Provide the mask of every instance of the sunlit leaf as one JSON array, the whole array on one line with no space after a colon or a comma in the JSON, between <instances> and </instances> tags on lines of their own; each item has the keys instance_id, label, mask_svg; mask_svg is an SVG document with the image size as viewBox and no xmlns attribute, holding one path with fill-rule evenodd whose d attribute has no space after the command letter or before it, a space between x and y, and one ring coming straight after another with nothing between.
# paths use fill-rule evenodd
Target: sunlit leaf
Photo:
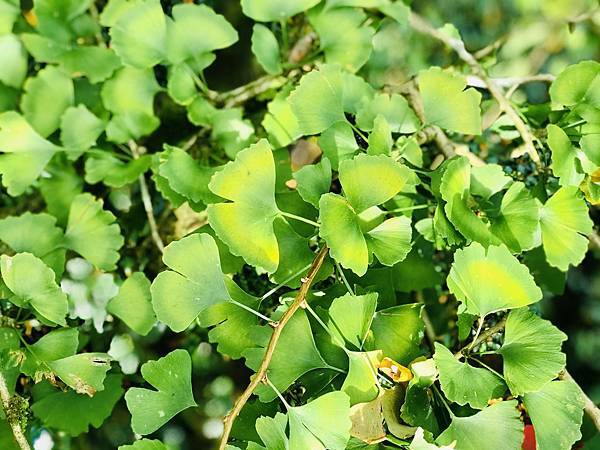
<instances>
[{"instance_id":1,"label":"sunlit leaf","mask_svg":"<svg viewBox=\"0 0 600 450\"><path fill-rule=\"evenodd\" d=\"M0 68L0 81L7 86L16 88L20 88L27 74L27 55L20 40L14 34L7 34L0 37L0 54L2 54L3 62Z\"/></svg>"},{"instance_id":2,"label":"sunlit leaf","mask_svg":"<svg viewBox=\"0 0 600 450\"><path fill-rule=\"evenodd\" d=\"M252 39L252 51L256 57L258 62L268 74L274 75L280 73L282 69L281 65L279 44L275 36L270 29L260 24L255 24L253 28Z\"/></svg>"},{"instance_id":3,"label":"sunlit leaf","mask_svg":"<svg viewBox=\"0 0 600 450\"><path fill-rule=\"evenodd\" d=\"M241 4L243 12L245 15L257 21L267 22L284 20L312 7L320 2L320 0L242 0Z\"/></svg>"},{"instance_id":4,"label":"sunlit leaf","mask_svg":"<svg viewBox=\"0 0 600 450\"><path fill-rule=\"evenodd\" d=\"M123 320L130 328L140 335L147 335L153 327L156 321L156 317L151 302L150 282L142 272L135 272L120 286L118 295L110 300L107 306L107 311Z\"/></svg>"}]
</instances>

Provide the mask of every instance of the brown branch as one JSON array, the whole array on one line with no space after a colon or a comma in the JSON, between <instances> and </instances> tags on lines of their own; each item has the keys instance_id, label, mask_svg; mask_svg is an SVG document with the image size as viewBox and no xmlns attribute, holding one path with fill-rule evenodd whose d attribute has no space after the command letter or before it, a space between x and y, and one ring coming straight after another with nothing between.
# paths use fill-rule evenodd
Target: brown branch
<instances>
[{"instance_id":1,"label":"brown branch","mask_svg":"<svg viewBox=\"0 0 600 450\"><path fill-rule=\"evenodd\" d=\"M305 301L307 294L328 253L328 246L323 246L315 258L306 276L302 280L302 284L293 302L278 322L275 323L273 333L266 348L264 356L257 372L247 387L237 400L232 409L224 419L224 430L219 445L219 450L225 450L234 422L258 385L264 380L279 339L283 330L288 322L294 314L302 305Z\"/></svg>"},{"instance_id":2,"label":"brown branch","mask_svg":"<svg viewBox=\"0 0 600 450\"><path fill-rule=\"evenodd\" d=\"M531 159L538 165L540 164L540 158L535 147L534 138L524 122L505 96L500 87L491 79L487 75L483 68L471 53L467 51L463 41L455 38L433 27L417 14L411 13L409 19L410 26L416 31L434 38L438 40L454 50L460 58L469 65L474 74L484 82L488 90L498 103L500 107L507 115L511 119L524 142L525 151L529 154Z\"/></svg>"},{"instance_id":3,"label":"brown branch","mask_svg":"<svg viewBox=\"0 0 600 450\"><path fill-rule=\"evenodd\" d=\"M11 396L9 392L6 380L3 373L0 372L0 397L6 418L10 426L16 442L21 450L32 450L22 428L19 417L15 417L14 413L11 410Z\"/></svg>"},{"instance_id":4,"label":"brown branch","mask_svg":"<svg viewBox=\"0 0 600 450\"><path fill-rule=\"evenodd\" d=\"M505 316L496 324L480 333L475 340L461 348L458 352L455 353L455 358L460 359L469 349L473 348L482 343L495 334L503 330L506 323L507 317Z\"/></svg>"}]
</instances>

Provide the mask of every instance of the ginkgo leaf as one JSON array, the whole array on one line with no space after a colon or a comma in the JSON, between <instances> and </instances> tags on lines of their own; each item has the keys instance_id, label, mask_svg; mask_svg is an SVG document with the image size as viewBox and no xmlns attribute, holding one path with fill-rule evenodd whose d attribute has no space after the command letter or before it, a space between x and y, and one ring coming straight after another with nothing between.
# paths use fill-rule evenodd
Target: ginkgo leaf
<instances>
[{"instance_id":1,"label":"ginkgo leaf","mask_svg":"<svg viewBox=\"0 0 600 450\"><path fill-rule=\"evenodd\" d=\"M487 164L482 166L476 166L470 167L470 190L471 194L487 199L499 192L511 184L512 180L511 177L507 176L501 166L497 164Z\"/></svg>"},{"instance_id":2,"label":"ginkgo leaf","mask_svg":"<svg viewBox=\"0 0 600 450\"><path fill-rule=\"evenodd\" d=\"M479 106L481 99L481 94L472 88L466 89L466 80L460 75L445 71L436 66L419 73L418 80L419 87L423 101L424 114L427 123L439 126L448 130L464 134L472 134L477 135L481 134L481 116Z\"/></svg>"},{"instance_id":3,"label":"ginkgo leaf","mask_svg":"<svg viewBox=\"0 0 600 450\"><path fill-rule=\"evenodd\" d=\"M323 9L317 14L310 14L310 22L319 37L320 46L324 53L326 62L330 64L336 64L353 73L358 71L368 60L373 48L372 41L375 31L372 27L365 25L366 15L362 10L351 8L342 8L334 10Z\"/></svg>"},{"instance_id":4,"label":"ginkgo leaf","mask_svg":"<svg viewBox=\"0 0 600 450\"><path fill-rule=\"evenodd\" d=\"M497 216L490 218L491 223L490 227L490 231L499 238L512 252L517 253L527 250L539 245L540 235L540 209L539 202L531 196L530 192L522 182L516 182L511 185L502 198L499 212Z\"/></svg>"},{"instance_id":5,"label":"ginkgo leaf","mask_svg":"<svg viewBox=\"0 0 600 450\"><path fill-rule=\"evenodd\" d=\"M336 122L319 136L318 143L324 154L331 162L333 169L337 170L340 162L348 159L352 159L359 149L358 145L354 136L354 133L349 123L345 122Z\"/></svg>"},{"instance_id":6,"label":"ginkgo leaf","mask_svg":"<svg viewBox=\"0 0 600 450\"><path fill-rule=\"evenodd\" d=\"M369 250L374 253L378 260L384 265L391 266L405 259L411 249L411 240L412 234L411 219L405 216L389 218L388 219L368 232L365 236Z\"/></svg>"},{"instance_id":7,"label":"ginkgo leaf","mask_svg":"<svg viewBox=\"0 0 600 450\"><path fill-rule=\"evenodd\" d=\"M69 73L71 77L86 76L91 83L99 83L109 78L116 70L122 66L121 60L116 54L112 48L96 46L75 46L62 53L57 59L62 68Z\"/></svg>"},{"instance_id":8,"label":"ginkgo leaf","mask_svg":"<svg viewBox=\"0 0 600 450\"><path fill-rule=\"evenodd\" d=\"M565 186L571 185L578 186L584 178L584 174L581 168L581 164L577 156L577 152L572 145L568 136L561 128L551 123L547 128L548 138L547 142L552 152L552 163L551 167L553 174L559 178L560 185Z\"/></svg>"},{"instance_id":9,"label":"ginkgo leaf","mask_svg":"<svg viewBox=\"0 0 600 450\"><path fill-rule=\"evenodd\" d=\"M103 391L106 373L110 368L110 363L111 359L106 353L83 353L48 362L48 365L63 382L80 394L86 394L92 398L99 391Z\"/></svg>"},{"instance_id":10,"label":"ginkgo leaf","mask_svg":"<svg viewBox=\"0 0 600 450\"><path fill-rule=\"evenodd\" d=\"M390 126L386 119L381 115L377 115L373 123L373 130L369 135L367 153L370 155L389 155L393 145L393 141Z\"/></svg>"},{"instance_id":11,"label":"ginkgo leaf","mask_svg":"<svg viewBox=\"0 0 600 450\"><path fill-rule=\"evenodd\" d=\"M202 233L188 236L178 241L171 242L164 250L163 257L164 263L171 269L160 273L153 282L151 287L152 297L152 303L158 319L177 332L183 331L207 308L230 299L223 278L221 270L218 251L215 241L210 235ZM193 255L201 255L201 259L197 261Z\"/></svg>"},{"instance_id":12,"label":"ginkgo leaf","mask_svg":"<svg viewBox=\"0 0 600 450\"><path fill-rule=\"evenodd\" d=\"M0 152L4 153L0 158L0 174L2 174L2 184L8 189L8 193L13 196L21 195L39 176L52 157L60 148L46 140L35 131L24 118L13 110L0 114Z\"/></svg>"},{"instance_id":13,"label":"ginkgo leaf","mask_svg":"<svg viewBox=\"0 0 600 450\"><path fill-rule=\"evenodd\" d=\"M350 404L348 396L340 391L328 393L305 405L298 407L288 407L288 417L290 432L290 449L339 450L344 450L350 437L351 422L349 418Z\"/></svg>"},{"instance_id":14,"label":"ginkgo leaf","mask_svg":"<svg viewBox=\"0 0 600 450\"><path fill-rule=\"evenodd\" d=\"M83 181L72 165L61 164L57 161L53 161L45 169L45 176L39 180L39 186L41 194L46 204L48 213L55 217L61 226L65 225L67 221L70 206L74 198L82 192L83 188Z\"/></svg>"},{"instance_id":15,"label":"ginkgo leaf","mask_svg":"<svg viewBox=\"0 0 600 450\"><path fill-rule=\"evenodd\" d=\"M584 101L593 94L591 87L600 74L600 64L596 61L583 61L576 64L570 65L559 74L550 87L549 92L552 103L561 106L571 106Z\"/></svg>"},{"instance_id":16,"label":"ginkgo leaf","mask_svg":"<svg viewBox=\"0 0 600 450\"><path fill-rule=\"evenodd\" d=\"M128 445L123 445L118 447L118 450L168 450L167 446L161 442L157 440L141 439L132 444Z\"/></svg>"},{"instance_id":17,"label":"ginkgo leaf","mask_svg":"<svg viewBox=\"0 0 600 450\"><path fill-rule=\"evenodd\" d=\"M406 365L421 353L419 345L423 338L424 328L424 324L421 316L422 308L422 304L407 304L396 306L377 311L374 316L372 321L371 328L372 335L367 339L366 346L367 350L382 350L384 356L392 359Z\"/></svg>"},{"instance_id":18,"label":"ginkgo leaf","mask_svg":"<svg viewBox=\"0 0 600 450\"><path fill-rule=\"evenodd\" d=\"M94 145L101 134L104 130L105 126L104 122L95 115L83 104L80 104L76 107L69 107L62 116L61 121L61 131L60 135L63 146L68 149L73 151L78 150L82 151L88 149Z\"/></svg>"},{"instance_id":19,"label":"ginkgo leaf","mask_svg":"<svg viewBox=\"0 0 600 450\"><path fill-rule=\"evenodd\" d=\"M115 217L111 212L104 210L102 200L95 199L92 195L86 193L76 196L72 203L65 235L65 240L67 247L75 251L99 268L105 270L112 270L119 258L118 251L124 243L119 227L115 222Z\"/></svg>"},{"instance_id":20,"label":"ginkgo leaf","mask_svg":"<svg viewBox=\"0 0 600 450\"><path fill-rule=\"evenodd\" d=\"M501 378L485 368L474 367L465 362L461 362L443 345L435 343L435 351L434 358L436 366L439 372L439 377L441 388L448 399L461 405L467 404L476 409L481 409L485 408L490 400L500 398L505 394L506 387Z\"/></svg>"},{"instance_id":21,"label":"ginkgo leaf","mask_svg":"<svg viewBox=\"0 0 600 450\"><path fill-rule=\"evenodd\" d=\"M276 238L273 229L273 221L279 213L274 197L275 185L275 167L271 148L266 140L262 140L237 154L235 161L230 162L212 177L208 187L213 193L230 201L226 203L217 203L209 205L208 210L209 223L220 239L228 245L232 254L243 257L249 264L260 267L271 273L275 271L279 263L279 252ZM253 239L247 239L250 234Z\"/></svg>"},{"instance_id":22,"label":"ginkgo leaf","mask_svg":"<svg viewBox=\"0 0 600 450\"><path fill-rule=\"evenodd\" d=\"M93 155L87 158L85 164L85 181L90 184L95 184L101 181L108 186L119 188L134 182L145 172L151 167L151 155L144 155L128 162L124 162L113 156L109 152L99 155Z\"/></svg>"},{"instance_id":23,"label":"ginkgo leaf","mask_svg":"<svg viewBox=\"0 0 600 450\"><path fill-rule=\"evenodd\" d=\"M445 446L440 447L434 444L428 442L424 437L424 429L420 427L415 431L413 439L410 444L409 449L412 450L454 450L454 445L452 444Z\"/></svg>"},{"instance_id":24,"label":"ginkgo leaf","mask_svg":"<svg viewBox=\"0 0 600 450\"><path fill-rule=\"evenodd\" d=\"M297 190L301 197L307 202L318 208L320 196L330 191L332 177L331 164L325 156L318 164L304 166L292 175L297 182Z\"/></svg>"},{"instance_id":25,"label":"ginkgo leaf","mask_svg":"<svg viewBox=\"0 0 600 450\"><path fill-rule=\"evenodd\" d=\"M570 264L576 266L581 263L587 251L588 241L585 235L592 233L593 223L589 217L585 200L578 195L578 188L574 186L565 186L558 190L551 198L547 200L541 211L540 217L541 221L542 243L547 260L550 265L566 272Z\"/></svg>"},{"instance_id":26,"label":"ginkgo leaf","mask_svg":"<svg viewBox=\"0 0 600 450\"><path fill-rule=\"evenodd\" d=\"M523 439L523 422L521 422L516 400L498 402L469 417L453 417L450 425L436 440L436 444L450 445L456 440L456 448L462 450L502 449L511 450L520 450Z\"/></svg>"},{"instance_id":27,"label":"ginkgo leaf","mask_svg":"<svg viewBox=\"0 0 600 450\"><path fill-rule=\"evenodd\" d=\"M299 128L304 135L311 135L321 133L337 122L345 121L342 99L342 81L339 66L324 65L318 70L314 70L303 76L298 85L290 95L288 100L291 105L292 110L297 119Z\"/></svg>"},{"instance_id":28,"label":"ginkgo leaf","mask_svg":"<svg viewBox=\"0 0 600 450\"><path fill-rule=\"evenodd\" d=\"M167 28L166 19L159 1L155 0L143 0L136 3L118 18L110 30L111 46L125 64L142 69L149 68L161 62L166 57L166 48Z\"/></svg>"},{"instance_id":29,"label":"ginkgo leaf","mask_svg":"<svg viewBox=\"0 0 600 450\"><path fill-rule=\"evenodd\" d=\"M330 331L336 338L336 342L339 346L344 347L346 342L352 344L356 350L361 350L367 337L376 310L378 297L377 293L370 293L356 296L349 294L339 297L333 300L328 310L329 316L328 327Z\"/></svg>"},{"instance_id":30,"label":"ginkgo leaf","mask_svg":"<svg viewBox=\"0 0 600 450\"><path fill-rule=\"evenodd\" d=\"M282 332L267 372L269 380L280 392L284 391L301 376L312 370L320 368L330 368L319 352L316 347L308 318L303 311L298 311L291 318ZM257 370L263 358L265 350L262 346L245 350L242 355L246 358L246 365L252 369ZM269 402L276 398L276 393L268 386L258 386L256 392L262 402ZM267 346L267 340L263 344Z\"/></svg>"},{"instance_id":31,"label":"ginkgo leaf","mask_svg":"<svg viewBox=\"0 0 600 450\"><path fill-rule=\"evenodd\" d=\"M340 389L349 396L351 406L359 403L372 401L376 398L379 392L377 377L377 368L382 357L382 352L378 350L367 352L356 352L348 351L349 365L348 373Z\"/></svg>"},{"instance_id":32,"label":"ginkgo leaf","mask_svg":"<svg viewBox=\"0 0 600 450\"><path fill-rule=\"evenodd\" d=\"M64 268L65 260L65 250L62 246L64 236L62 230L56 226L56 218L44 213L36 214L28 212L18 217L10 216L0 220L0 239L8 245L16 252L28 252L38 257L55 272L57 279L61 276Z\"/></svg>"},{"instance_id":33,"label":"ginkgo leaf","mask_svg":"<svg viewBox=\"0 0 600 450\"><path fill-rule=\"evenodd\" d=\"M255 346L257 342L267 341L270 332L264 327L255 328L258 323L257 316L245 309L231 302L222 302L207 308L198 318L201 326L206 327L215 326L208 333L209 341L217 344L217 349L220 353L228 355L233 359L240 359L244 351ZM237 302L257 311L261 300L246 293L230 279L226 276L225 284L230 297Z\"/></svg>"},{"instance_id":34,"label":"ginkgo leaf","mask_svg":"<svg viewBox=\"0 0 600 450\"><path fill-rule=\"evenodd\" d=\"M562 342L566 340L567 336L548 321L542 319L524 308L511 311L506 322L504 343L498 351L503 357L505 380L513 395L522 395L528 392L536 391L553 379L557 377L560 371L564 369L566 357L561 351Z\"/></svg>"},{"instance_id":35,"label":"ginkgo leaf","mask_svg":"<svg viewBox=\"0 0 600 450\"><path fill-rule=\"evenodd\" d=\"M268 133L269 141L273 144L274 148L280 148L288 145L297 139L302 136L302 132L299 128L298 121L292 110L291 104L288 100L290 90L286 89L279 92L267 105L267 111L262 122L262 125Z\"/></svg>"},{"instance_id":36,"label":"ginkgo leaf","mask_svg":"<svg viewBox=\"0 0 600 450\"><path fill-rule=\"evenodd\" d=\"M261 440L268 449L277 450L285 450L289 448L289 441L285 433L288 420L287 416L278 412L275 417L263 416L257 418L255 425L258 434Z\"/></svg>"},{"instance_id":37,"label":"ginkgo leaf","mask_svg":"<svg viewBox=\"0 0 600 450\"><path fill-rule=\"evenodd\" d=\"M61 392L55 391L34 402L31 407L34 414L47 426L63 431L72 436L88 432L90 425L98 429L110 415L115 405L125 392L121 386L122 375L108 375L104 383L104 390L98 392L92 397L75 393L74 391ZM70 414L63 414L68 410Z\"/></svg>"},{"instance_id":38,"label":"ginkgo leaf","mask_svg":"<svg viewBox=\"0 0 600 450\"><path fill-rule=\"evenodd\" d=\"M268 74L274 75L279 74L282 70L280 58L280 51L279 44L275 36L271 30L263 25L259 24L255 24L253 28L251 43L252 42L251 50L259 63Z\"/></svg>"},{"instance_id":39,"label":"ginkgo leaf","mask_svg":"<svg viewBox=\"0 0 600 450\"><path fill-rule=\"evenodd\" d=\"M369 253L366 241L361 230L357 217L352 207L346 199L336 194L329 193L321 196L319 204L319 219L321 223L319 234L328 244L331 256L344 267L350 269L361 277L366 273L369 261Z\"/></svg>"},{"instance_id":40,"label":"ginkgo leaf","mask_svg":"<svg viewBox=\"0 0 600 450\"><path fill-rule=\"evenodd\" d=\"M186 106L190 105L197 97L197 88L190 68L187 64L183 63L181 64L173 65L169 67L168 75L167 90L170 97L178 104ZM195 121L189 120L193 123Z\"/></svg>"},{"instance_id":41,"label":"ginkgo leaf","mask_svg":"<svg viewBox=\"0 0 600 450\"><path fill-rule=\"evenodd\" d=\"M50 369L47 363L60 359L75 355L79 344L79 331L75 328L61 328L51 331L43 336L34 343L29 345L25 353L25 358L21 365L21 371L25 374L31 377L35 377L37 372L48 372Z\"/></svg>"},{"instance_id":42,"label":"ginkgo leaf","mask_svg":"<svg viewBox=\"0 0 600 450\"><path fill-rule=\"evenodd\" d=\"M527 393L523 397L523 401L535 429L535 437L538 449L558 450L569 449L581 438L581 427L583 416L584 400L579 387L571 381L566 380L548 382L539 391Z\"/></svg>"},{"instance_id":43,"label":"ginkgo leaf","mask_svg":"<svg viewBox=\"0 0 600 450\"><path fill-rule=\"evenodd\" d=\"M19 89L21 86L27 74L27 54L20 40L14 34L6 34L0 37L0 52L3 58L3 63L0 69L0 80L4 85Z\"/></svg>"},{"instance_id":44,"label":"ginkgo leaf","mask_svg":"<svg viewBox=\"0 0 600 450\"><path fill-rule=\"evenodd\" d=\"M24 85L24 93L21 99L21 109L25 118L31 125L41 136L46 137L53 133L59 126L62 115L68 107L72 106L74 101L74 89L72 81L69 76L55 67L51 66L47 66L38 72L36 76L28 79Z\"/></svg>"},{"instance_id":45,"label":"ginkgo leaf","mask_svg":"<svg viewBox=\"0 0 600 450\"><path fill-rule=\"evenodd\" d=\"M131 426L134 432L143 435L150 434L158 429L176 415L187 408L196 406L192 391L191 375L192 365L189 353L182 349L178 349L155 361L149 361L142 365L141 374L146 381L157 390L134 387L129 389L125 395L127 406L132 416Z\"/></svg>"},{"instance_id":46,"label":"ginkgo leaf","mask_svg":"<svg viewBox=\"0 0 600 450\"><path fill-rule=\"evenodd\" d=\"M339 178L344 190L344 194L356 212L360 213L368 208L384 203L398 193L406 184L412 173L407 167L396 162L390 157L383 155L375 156L360 154L353 159L341 162L339 166ZM378 180L375 185L372 180Z\"/></svg>"},{"instance_id":47,"label":"ginkgo leaf","mask_svg":"<svg viewBox=\"0 0 600 450\"><path fill-rule=\"evenodd\" d=\"M257 21L266 22L280 21L286 19L310 8L318 4L321 0L242 0L241 4L243 13L247 16Z\"/></svg>"},{"instance_id":48,"label":"ginkgo leaf","mask_svg":"<svg viewBox=\"0 0 600 450\"><path fill-rule=\"evenodd\" d=\"M195 61L202 58L205 53L228 47L238 40L238 35L236 31L223 16L215 13L213 9L206 5L184 4L177 4L172 9L173 22L168 21L167 34L167 57L171 63L180 63L187 60Z\"/></svg>"},{"instance_id":49,"label":"ginkgo leaf","mask_svg":"<svg viewBox=\"0 0 600 450\"><path fill-rule=\"evenodd\" d=\"M31 307L39 318L44 322L66 326L65 317L68 311L68 304L66 296L55 282L55 273L41 260L29 253L20 253L14 256L2 255L0 261L2 280L14 295L10 300L21 307Z\"/></svg>"},{"instance_id":50,"label":"ginkgo leaf","mask_svg":"<svg viewBox=\"0 0 600 450\"><path fill-rule=\"evenodd\" d=\"M413 133L419 128L420 122L404 97L397 94L388 95L390 94L381 93L374 96L374 98L365 100L359 108L356 117L357 125L360 129L368 131L373 130L375 126L375 119L380 114L388 123L391 131L397 133Z\"/></svg>"},{"instance_id":51,"label":"ginkgo leaf","mask_svg":"<svg viewBox=\"0 0 600 450\"><path fill-rule=\"evenodd\" d=\"M108 312L118 317L126 323L132 330L141 335L147 335L153 327L156 322L156 316L152 306L151 300L150 282L142 272L135 272L120 286L118 295L110 300L106 307Z\"/></svg>"},{"instance_id":52,"label":"ginkgo leaf","mask_svg":"<svg viewBox=\"0 0 600 450\"><path fill-rule=\"evenodd\" d=\"M478 243L474 242L467 247L457 250L454 255L454 262L447 279L449 289L466 307L466 312L483 317L490 313L506 309L519 308L539 301L542 297L542 292L536 285L527 267L518 261L505 246L491 246L486 249Z\"/></svg>"},{"instance_id":53,"label":"ginkgo leaf","mask_svg":"<svg viewBox=\"0 0 600 450\"><path fill-rule=\"evenodd\" d=\"M171 188L193 202L198 202L211 203L220 200L220 197L216 196L209 190L208 185L217 168L207 166L200 164L195 160L186 152L176 147L165 145L165 156L161 159L161 163L159 169L159 174L167 179Z\"/></svg>"}]
</instances>

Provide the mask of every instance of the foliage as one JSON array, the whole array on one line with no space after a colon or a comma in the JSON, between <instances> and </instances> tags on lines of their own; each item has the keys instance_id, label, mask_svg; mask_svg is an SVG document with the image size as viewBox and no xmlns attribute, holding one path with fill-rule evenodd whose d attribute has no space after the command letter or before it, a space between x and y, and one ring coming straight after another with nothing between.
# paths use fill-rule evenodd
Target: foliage
<instances>
[{"instance_id":1,"label":"foliage","mask_svg":"<svg viewBox=\"0 0 600 450\"><path fill-rule=\"evenodd\" d=\"M598 411L567 372L562 345L568 336L541 315L561 289L569 269L584 262L591 242L599 242L590 213L600 202L600 63L578 57L554 76L503 78L499 48L471 54L454 25L435 28L403 2L390 0L244 0L216 5L152 0L35 0L31 11L14 0L0 0L0 161L2 216L0 223L0 395L3 407L0 436L3 447L26 449L49 435L56 449L85 448L86 435L97 436L98 448L150 450L208 447L199 430L214 440L223 432L220 449L519 449L531 424L540 449L568 450L583 438L584 415ZM232 90L212 89L211 75L224 55L245 44L244 53L264 75ZM395 33L456 55L419 61L416 55L396 62L389 49ZM225 363L236 369L239 387L251 383L241 396L219 372ZM526 96L531 82L543 93L536 103ZM228 7L236 10L246 28L235 29Z\"/></svg>"}]
</instances>

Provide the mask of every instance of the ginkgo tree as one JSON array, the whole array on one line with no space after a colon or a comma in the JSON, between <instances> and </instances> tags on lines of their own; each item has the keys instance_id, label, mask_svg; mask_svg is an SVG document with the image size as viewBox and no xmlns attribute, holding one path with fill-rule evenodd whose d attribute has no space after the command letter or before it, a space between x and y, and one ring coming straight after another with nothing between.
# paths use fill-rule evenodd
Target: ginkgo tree
<instances>
[{"instance_id":1,"label":"ginkgo tree","mask_svg":"<svg viewBox=\"0 0 600 450\"><path fill-rule=\"evenodd\" d=\"M600 203L600 62L577 61L555 76L542 77L547 102L537 106L511 97L522 85L541 78L499 79L489 75L494 62L470 53L453 25L435 28L403 2L387 0L232 0L250 25L247 50L265 75L231 91L211 89L206 75L222 50L241 42L241 35L226 17L205 4L151 0L34 0L32 9L15 0L0 0L0 175L6 211L0 219L0 441L2 449L31 449L45 432L58 448L76 448L75 437L110 425L114 417L126 417L127 429L108 445L124 450L200 448L193 440L176 447L165 430L182 418L191 427L206 408L196 355L202 345L245 368L218 431L220 450L469 449L520 449L530 428L539 450L569 450L581 439L584 420L600 431L600 411L566 371L565 334L541 315L540 302L556 301L570 268L580 265L597 237L589 211ZM455 54L450 65L408 65L393 83L377 81L369 72L381 30L390 26ZM526 177L513 169L516 164L529 170ZM494 145L493 159L483 148Z\"/></svg>"}]
</instances>

